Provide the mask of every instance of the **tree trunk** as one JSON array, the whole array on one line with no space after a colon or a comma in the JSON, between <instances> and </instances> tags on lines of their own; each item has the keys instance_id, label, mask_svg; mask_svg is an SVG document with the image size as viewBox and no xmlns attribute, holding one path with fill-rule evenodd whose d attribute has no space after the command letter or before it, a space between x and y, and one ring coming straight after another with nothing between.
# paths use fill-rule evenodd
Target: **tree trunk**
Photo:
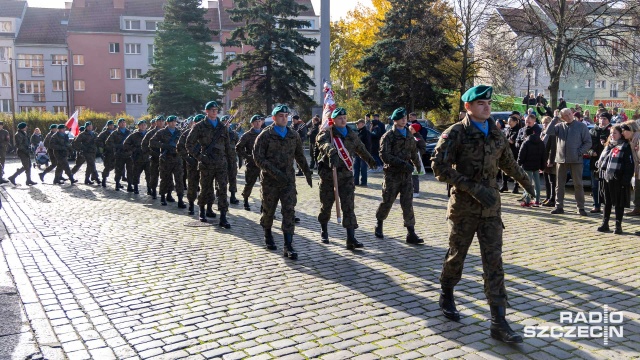
<instances>
[{"instance_id":1,"label":"tree trunk","mask_svg":"<svg viewBox=\"0 0 640 360\"><path fill-rule=\"evenodd\" d=\"M551 99L550 105L552 110L556 110L558 103L559 81L559 77L555 76L550 79L550 84L548 88L550 91L550 101Z\"/></svg>"}]
</instances>

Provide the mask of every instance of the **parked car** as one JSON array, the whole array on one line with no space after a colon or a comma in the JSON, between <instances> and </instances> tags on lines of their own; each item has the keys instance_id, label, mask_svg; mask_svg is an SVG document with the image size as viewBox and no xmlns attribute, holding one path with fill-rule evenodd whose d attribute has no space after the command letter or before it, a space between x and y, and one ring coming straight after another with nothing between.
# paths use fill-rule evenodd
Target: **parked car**
<instances>
[{"instance_id":1,"label":"parked car","mask_svg":"<svg viewBox=\"0 0 640 360\"><path fill-rule=\"evenodd\" d=\"M491 112L491 117L494 121L499 120L503 120L506 124L508 121L508 119L511 114L511 112L505 111L499 111L495 112Z\"/></svg>"}]
</instances>

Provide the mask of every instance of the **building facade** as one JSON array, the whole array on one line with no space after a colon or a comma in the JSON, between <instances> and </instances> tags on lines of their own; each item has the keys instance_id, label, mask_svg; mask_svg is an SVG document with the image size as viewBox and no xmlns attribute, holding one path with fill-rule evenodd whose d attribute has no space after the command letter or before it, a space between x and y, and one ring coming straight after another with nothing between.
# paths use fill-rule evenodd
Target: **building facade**
<instances>
[{"instance_id":1,"label":"building facade","mask_svg":"<svg viewBox=\"0 0 640 360\"><path fill-rule=\"evenodd\" d=\"M17 94L16 90L12 83L15 79L14 73L15 65L13 61L15 52L15 39L20 30L22 24L22 20L27 9L27 5L26 1L20 1L0 0L0 112L9 113L13 111L14 98Z\"/></svg>"}]
</instances>

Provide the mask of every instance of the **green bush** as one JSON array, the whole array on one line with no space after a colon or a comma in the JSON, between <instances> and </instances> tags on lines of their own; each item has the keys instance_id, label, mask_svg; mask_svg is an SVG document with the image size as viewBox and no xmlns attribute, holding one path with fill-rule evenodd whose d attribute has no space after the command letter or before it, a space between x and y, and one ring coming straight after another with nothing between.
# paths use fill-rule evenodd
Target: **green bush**
<instances>
[{"instance_id":1,"label":"green bush","mask_svg":"<svg viewBox=\"0 0 640 360\"><path fill-rule=\"evenodd\" d=\"M15 125L10 114L0 113L0 120L4 122L4 128L13 133L17 130L17 124L21 122L27 123L28 127L28 132L31 134L35 128L39 128L44 135L49 131L50 124L65 124L70 116L63 113L57 113L32 111L15 114ZM90 109L80 110L79 121L79 126L83 126L87 122L92 122L94 126L94 130L99 131L103 128L108 120L115 120L121 118L125 118L129 126L132 127L135 121L134 117L125 113L118 113L115 117L109 113L99 113ZM146 115L140 119L150 120L153 117Z\"/></svg>"}]
</instances>

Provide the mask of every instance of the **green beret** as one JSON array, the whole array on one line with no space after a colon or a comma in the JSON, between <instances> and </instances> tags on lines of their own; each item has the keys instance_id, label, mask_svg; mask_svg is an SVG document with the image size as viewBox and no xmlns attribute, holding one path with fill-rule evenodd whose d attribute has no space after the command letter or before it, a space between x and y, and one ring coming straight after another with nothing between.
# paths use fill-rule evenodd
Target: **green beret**
<instances>
[{"instance_id":1,"label":"green beret","mask_svg":"<svg viewBox=\"0 0 640 360\"><path fill-rule=\"evenodd\" d=\"M289 108L285 105L279 105L275 107L272 112L272 116L274 116L278 114L279 113L290 113L290 112Z\"/></svg>"},{"instance_id":2,"label":"green beret","mask_svg":"<svg viewBox=\"0 0 640 360\"><path fill-rule=\"evenodd\" d=\"M127 121L123 118L119 118L117 121L118 124L122 122L126 122Z\"/></svg>"},{"instance_id":3,"label":"green beret","mask_svg":"<svg viewBox=\"0 0 640 360\"><path fill-rule=\"evenodd\" d=\"M156 121L165 121L165 119L163 115L159 115L156 117Z\"/></svg>"},{"instance_id":4,"label":"green beret","mask_svg":"<svg viewBox=\"0 0 640 360\"><path fill-rule=\"evenodd\" d=\"M175 115L171 115L166 118L166 122L173 122L177 121L177 117Z\"/></svg>"},{"instance_id":5,"label":"green beret","mask_svg":"<svg viewBox=\"0 0 640 360\"><path fill-rule=\"evenodd\" d=\"M215 101L209 101L205 106L205 110L208 110L212 108L216 108L218 109L220 108L217 102Z\"/></svg>"},{"instance_id":6,"label":"green beret","mask_svg":"<svg viewBox=\"0 0 640 360\"><path fill-rule=\"evenodd\" d=\"M90 122L85 122L84 126L85 128L90 125L92 125L92 123Z\"/></svg>"},{"instance_id":7,"label":"green beret","mask_svg":"<svg viewBox=\"0 0 640 360\"><path fill-rule=\"evenodd\" d=\"M228 115L224 115L221 119L222 122L225 122L229 120L230 118L230 116Z\"/></svg>"},{"instance_id":8,"label":"green beret","mask_svg":"<svg viewBox=\"0 0 640 360\"><path fill-rule=\"evenodd\" d=\"M156 122L156 119L151 119L150 123L153 124L157 123Z\"/></svg>"},{"instance_id":9,"label":"green beret","mask_svg":"<svg viewBox=\"0 0 640 360\"><path fill-rule=\"evenodd\" d=\"M85 131L85 126L81 126L80 128L79 126L79 131L81 132Z\"/></svg>"},{"instance_id":10,"label":"green beret","mask_svg":"<svg viewBox=\"0 0 640 360\"><path fill-rule=\"evenodd\" d=\"M347 113L345 109L341 107L338 107L332 112L331 117L333 119L337 118L339 116L343 115L347 115Z\"/></svg>"},{"instance_id":11,"label":"green beret","mask_svg":"<svg viewBox=\"0 0 640 360\"><path fill-rule=\"evenodd\" d=\"M464 102L472 102L478 100L490 100L492 96L492 90L493 90L491 86L483 85L480 85L473 87L468 90L462 95L461 100Z\"/></svg>"},{"instance_id":12,"label":"green beret","mask_svg":"<svg viewBox=\"0 0 640 360\"><path fill-rule=\"evenodd\" d=\"M141 120L137 122L137 124L138 126L142 124L146 124L147 122L145 120Z\"/></svg>"},{"instance_id":13,"label":"green beret","mask_svg":"<svg viewBox=\"0 0 640 360\"><path fill-rule=\"evenodd\" d=\"M254 121L258 121L264 119L264 117L262 115L256 114L254 115L253 115L250 121L252 124Z\"/></svg>"},{"instance_id":14,"label":"green beret","mask_svg":"<svg viewBox=\"0 0 640 360\"><path fill-rule=\"evenodd\" d=\"M24 122L22 122L18 124L17 127L19 129L23 129L27 127L27 124Z\"/></svg>"},{"instance_id":15,"label":"green beret","mask_svg":"<svg viewBox=\"0 0 640 360\"><path fill-rule=\"evenodd\" d=\"M50 130L53 129L57 129L57 124L51 124L49 128Z\"/></svg>"},{"instance_id":16,"label":"green beret","mask_svg":"<svg viewBox=\"0 0 640 360\"><path fill-rule=\"evenodd\" d=\"M205 115L201 114L199 114L195 116L193 120L195 123L199 123L201 121L205 119Z\"/></svg>"},{"instance_id":17,"label":"green beret","mask_svg":"<svg viewBox=\"0 0 640 360\"><path fill-rule=\"evenodd\" d=\"M66 129L66 126L63 124L59 124L57 127L58 131L60 129Z\"/></svg>"},{"instance_id":18,"label":"green beret","mask_svg":"<svg viewBox=\"0 0 640 360\"><path fill-rule=\"evenodd\" d=\"M188 117L185 121L188 122L194 121L193 120L193 116Z\"/></svg>"},{"instance_id":19,"label":"green beret","mask_svg":"<svg viewBox=\"0 0 640 360\"><path fill-rule=\"evenodd\" d=\"M107 120L106 126L113 125L114 125L114 121L113 120L109 120L108 122Z\"/></svg>"},{"instance_id":20,"label":"green beret","mask_svg":"<svg viewBox=\"0 0 640 360\"><path fill-rule=\"evenodd\" d=\"M391 116L391 120L395 121L400 120L405 117L406 117L406 112L405 108L402 107L395 109Z\"/></svg>"}]
</instances>

